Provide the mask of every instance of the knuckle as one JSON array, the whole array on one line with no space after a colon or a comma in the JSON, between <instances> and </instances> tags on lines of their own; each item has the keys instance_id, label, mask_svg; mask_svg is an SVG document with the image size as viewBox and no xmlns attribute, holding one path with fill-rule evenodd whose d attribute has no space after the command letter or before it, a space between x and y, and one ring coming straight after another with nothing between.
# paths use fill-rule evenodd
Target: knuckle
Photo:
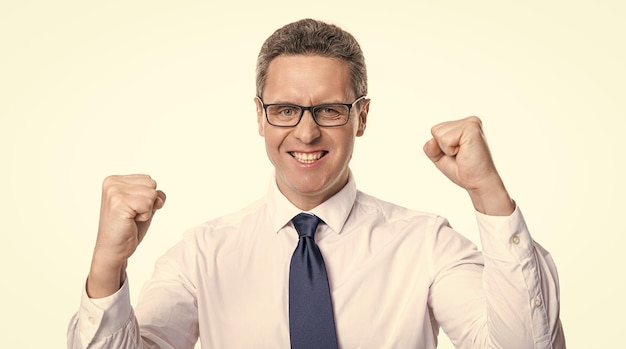
<instances>
[{"instance_id":1,"label":"knuckle","mask_svg":"<svg viewBox=\"0 0 626 349\"><path fill-rule=\"evenodd\" d=\"M106 198L111 198L117 196L117 195L119 192L117 186L112 183L107 183L103 186L102 193L103 197Z\"/></svg>"},{"instance_id":2,"label":"knuckle","mask_svg":"<svg viewBox=\"0 0 626 349\"><path fill-rule=\"evenodd\" d=\"M137 175L134 177L140 180L135 182L137 183L137 184L148 187L154 190L157 186L157 182L150 175L146 174L140 174L142 175Z\"/></svg>"},{"instance_id":3,"label":"knuckle","mask_svg":"<svg viewBox=\"0 0 626 349\"><path fill-rule=\"evenodd\" d=\"M475 116L470 116L465 119L465 124L464 129L472 133L482 133L482 121L479 117Z\"/></svg>"},{"instance_id":4,"label":"knuckle","mask_svg":"<svg viewBox=\"0 0 626 349\"><path fill-rule=\"evenodd\" d=\"M455 139L455 135L448 132L444 133L441 133L439 136L439 141L444 145L449 145L450 143L454 143Z\"/></svg>"},{"instance_id":5,"label":"knuckle","mask_svg":"<svg viewBox=\"0 0 626 349\"><path fill-rule=\"evenodd\" d=\"M431 127L431 134L436 137L441 135L443 126L442 124L438 124Z\"/></svg>"},{"instance_id":6,"label":"knuckle","mask_svg":"<svg viewBox=\"0 0 626 349\"><path fill-rule=\"evenodd\" d=\"M153 189L155 189L157 187L157 183L156 180L152 179L153 178L148 177L148 186Z\"/></svg>"},{"instance_id":7,"label":"knuckle","mask_svg":"<svg viewBox=\"0 0 626 349\"><path fill-rule=\"evenodd\" d=\"M110 207L119 209L123 207L128 206L127 201L128 201L127 197L123 195L119 195L119 193L118 192L114 192L112 193L108 193L111 195L108 195L108 200L107 200Z\"/></svg>"},{"instance_id":8,"label":"knuckle","mask_svg":"<svg viewBox=\"0 0 626 349\"><path fill-rule=\"evenodd\" d=\"M477 116L470 116L466 119L469 121L480 126L482 125L482 120Z\"/></svg>"},{"instance_id":9,"label":"knuckle","mask_svg":"<svg viewBox=\"0 0 626 349\"><path fill-rule=\"evenodd\" d=\"M118 180L118 176L116 175L110 175L106 177L105 177L103 181L103 187L109 187Z\"/></svg>"}]
</instances>

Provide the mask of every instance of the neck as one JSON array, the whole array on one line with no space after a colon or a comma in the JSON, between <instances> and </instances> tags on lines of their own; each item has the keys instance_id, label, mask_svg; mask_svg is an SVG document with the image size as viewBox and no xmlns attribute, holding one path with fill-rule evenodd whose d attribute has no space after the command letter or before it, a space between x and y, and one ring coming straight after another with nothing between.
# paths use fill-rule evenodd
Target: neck
<instances>
[{"instance_id":1,"label":"neck","mask_svg":"<svg viewBox=\"0 0 626 349\"><path fill-rule=\"evenodd\" d=\"M294 206L303 211L310 211L314 208L322 204L344 188L344 187L348 182L348 174L344 179L336 181L334 186L322 191L309 193L304 193L291 190L293 188L284 188L279 181L277 184L279 190Z\"/></svg>"}]
</instances>

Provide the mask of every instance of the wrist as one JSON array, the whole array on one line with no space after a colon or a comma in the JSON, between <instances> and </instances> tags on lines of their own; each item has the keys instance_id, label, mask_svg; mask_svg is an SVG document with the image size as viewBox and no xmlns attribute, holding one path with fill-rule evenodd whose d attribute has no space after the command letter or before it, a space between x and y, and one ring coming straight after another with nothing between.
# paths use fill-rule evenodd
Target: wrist
<instances>
[{"instance_id":1,"label":"wrist","mask_svg":"<svg viewBox=\"0 0 626 349\"><path fill-rule=\"evenodd\" d=\"M127 260L114 260L103 258L94 253L87 282L87 293L90 298L103 298L116 293L125 281L126 273Z\"/></svg>"},{"instance_id":2,"label":"wrist","mask_svg":"<svg viewBox=\"0 0 626 349\"><path fill-rule=\"evenodd\" d=\"M482 187L482 189L468 190L472 203L476 211L486 215L497 216L509 216L515 211L515 204L508 193L502 182L499 180L493 184Z\"/></svg>"}]
</instances>

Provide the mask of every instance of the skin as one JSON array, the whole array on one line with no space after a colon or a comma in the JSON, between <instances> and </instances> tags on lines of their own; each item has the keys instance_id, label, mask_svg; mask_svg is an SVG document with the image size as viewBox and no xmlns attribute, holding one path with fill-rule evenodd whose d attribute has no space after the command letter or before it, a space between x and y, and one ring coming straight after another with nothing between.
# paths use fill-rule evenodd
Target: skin
<instances>
[{"instance_id":1,"label":"skin","mask_svg":"<svg viewBox=\"0 0 626 349\"><path fill-rule=\"evenodd\" d=\"M161 191L156 189L157 183L149 175L127 175L123 176L109 176L103 181L100 217L97 237L86 287L90 298L100 298L108 296L116 292L124 281L127 262L145 236L156 211L163 207L167 196Z\"/></svg>"},{"instance_id":2,"label":"skin","mask_svg":"<svg viewBox=\"0 0 626 349\"><path fill-rule=\"evenodd\" d=\"M347 183L349 174L348 165L352 155L355 139L364 134L370 101L366 100L353 108L348 125L331 128L317 126L307 110L298 126L285 128L275 127L267 124L261 104L255 99L259 134L264 137L267 154L275 169L278 188L295 206L303 210L310 210L335 194ZM127 262L144 237L157 210L163 208L166 198L153 179L146 175L109 176L104 180L98 234L87 284L87 293L92 298L106 297L116 292L124 281ZM424 146L423 150L439 170L455 183L467 191L476 210L488 215L510 216L515 207L494 165L482 128L481 120L475 116L436 125L431 131L433 137ZM262 98L265 103L291 103L306 106L332 102L350 103L357 98L352 91L347 63L321 56L293 56L279 56L270 63L266 84ZM299 161L303 154L315 158L310 161Z\"/></svg>"},{"instance_id":3,"label":"skin","mask_svg":"<svg viewBox=\"0 0 626 349\"><path fill-rule=\"evenodd\" d=\"M506 189L496 169L483 132L481 120L476 115L459 120L446 122L434 126L431 130L433 137L424 146L424 152L440 171L444 174L453 182L467 191L476 210L484 214L496 216L507 216L513 213L515 206Z\"/></svg>"},{"instance_id":4,"label":"skin","mask_svg":"<svg viewBox=\"0 0 626 349\"><path fill-rule=\"evenodd\" d=\"M349 173L348 164L352 156L355 138L364 134L369 107L369 99L352 109L349 121L346 125L339 127L319 127L314 121L309 111L305 112L299 124L293 127L276 127L268 124L260 101L255 98L259 134L264 137L267 154L275 169L278 188L294 205L302 210L309 210L317 206L339 191L347 183ZM317 56L300 56L279 56L272 61L268 68L268 74L262 98L265 103L291 103L306 106L335 102L351 104L357 97L352 93L348 64L340 60ZM303 163L294 156L296 153L322 156L315 161Z\"/></svg>"}]
</instances>

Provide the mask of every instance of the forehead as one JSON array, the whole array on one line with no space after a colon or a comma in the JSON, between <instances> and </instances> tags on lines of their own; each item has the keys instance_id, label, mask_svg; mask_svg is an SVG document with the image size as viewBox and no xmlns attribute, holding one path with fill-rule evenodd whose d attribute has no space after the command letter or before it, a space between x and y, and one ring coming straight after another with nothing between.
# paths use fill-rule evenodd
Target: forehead
<instances>
[{"instance_id":1,"label":"forehead","mask_svg":"<svg viewBox=\"0 0 626 349\"><path fill-rule=\"evenodd\" d=\"M285 101L327 102L336 101L342 101L348 98L351 90L351 81L348 63L343 60L315 55L281 55L272 60L269 65L263 94L269 98Z\"/></svg>"}]
</instances>

